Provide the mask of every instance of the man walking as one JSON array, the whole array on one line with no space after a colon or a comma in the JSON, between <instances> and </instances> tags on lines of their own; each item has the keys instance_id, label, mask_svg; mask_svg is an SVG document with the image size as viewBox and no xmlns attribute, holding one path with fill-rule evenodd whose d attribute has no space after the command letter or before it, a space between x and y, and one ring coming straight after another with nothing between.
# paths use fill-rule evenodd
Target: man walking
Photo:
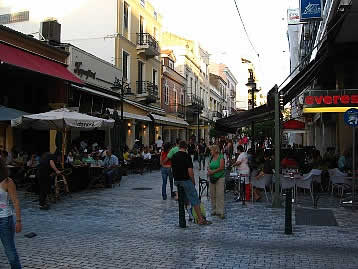
<instances>
[{"instance_id":1,"label":"man walking","mask_svg":"<svg viewBox=\"0 0 358 269\"><path fill-rule=\"evenodd\" d=\"M198 146L198 159L199 165L199 169L200 171L202 167L204 171L205 169L205 157L207 146L204 139L201 139L201 143Z\"/></svg>"},{"instance_id":2,"label":"man walking","mask_svg":"<svg viewBox=\"0 0 358 269\"><path fill-rule=\"evenodd\" d=\"M187 145L185 141L181 141L179 144L179 151L173 155L172 159L172 166L174 181L178 188L183 187L185 193L187 198L194 209L198 217L198 225L207 225L212 223L206 220L201 214L200 205L200 201L197 192L195 188L195 181L193 169L193 164L192 160L190 156L187 152Z\"/></svg>"},{"instance_id":3,"label":"man walking","mask_svg":"<svg viewBox=\"0 0 358 269\"><path fill-rule=\"evenodd\" d=\"M52 153L44 153L41 158L38 167L39 180L38 178L40 191L39 202L40 209L44 210L48 210L49 208L47 197L50 191L51 187L51 176L50 174L54 171L57 175L61 173L57 168L55 164L56 156L51 154Z\"/></svg>"}]
</instances>

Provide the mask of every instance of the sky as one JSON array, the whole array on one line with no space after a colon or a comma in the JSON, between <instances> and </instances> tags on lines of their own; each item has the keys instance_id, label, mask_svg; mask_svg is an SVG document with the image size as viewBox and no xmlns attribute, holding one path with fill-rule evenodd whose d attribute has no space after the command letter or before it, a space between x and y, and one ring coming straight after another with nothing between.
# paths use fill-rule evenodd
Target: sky
<instances>
[{"instance_id":1,"label":"sky","mask_svg":"<svg viewBox=\"0 0 358 269\"><path fill-rule=\"evenodd\" d=\"M287 35L287 8L298 7L298 0L277 0L273 1L261 0L236 0L238 6L249 35L257 53L253 51L245 34L233 0L149 0L163 16L163 31L169 31L200 42L201 46L209 52L213 61L226 63L239 81L247 80L247 73L243 72L241 61L242 57L250 60L254 63L259 81L257 86L262 87L263 92L267 92L276 84L280 84L289 74L289 55ZM101 16L107 16L95 10L84 13L82 6L94 5L94 0L0 0L0 6L12 6L12 12L19 10L31 10L31 18L39 21L44 19L44 13L46 17L65 18L71 18L70 14L84 14L82 20L96 16L95 20L101 22ZM67 19L67 23L63 24L63 31L68 36L78 38L92 36L101 36L100 31L105 28L99 26L95 29L78 28L73 32L75 28L68 28L76 23L69 24L71 20ZM90 41L84 41L77 46L90 47ZM102 0L101 4L112 4L113 0ZM75 16L78 20L80 16Z\"/></svg>"},{"instance_id":2,"label":"sky","mask_svg":"<svg viewBox=\"0 0 358 269\"><path fill-rule=\"evenodd\" d=\"M265 93L276 84L280 84L289 74L289 55L287 35L287 8L298 7L298 0L277 0L273 1L261 0L236 0L238 6L250 38L259 56L252 49L244 31L233 0L183 0L177 1L169 0L151 0L152 4L158 8L163 17L164 30L178 33L190 39L198 40L205 49L209 51L213 60L220 61L227 64L240 81L244 74L240 74L241 57L251 60L255 65L260 85Z\"/></svg>"}]
</instances>

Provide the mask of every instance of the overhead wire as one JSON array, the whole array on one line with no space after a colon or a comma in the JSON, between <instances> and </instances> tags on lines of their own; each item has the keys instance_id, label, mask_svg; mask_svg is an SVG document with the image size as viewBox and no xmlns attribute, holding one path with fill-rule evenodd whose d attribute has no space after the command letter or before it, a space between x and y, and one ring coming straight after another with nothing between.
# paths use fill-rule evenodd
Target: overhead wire
<instances>
[{"instance_id":1,"label":"overhead wire","mask_svg":"<svg viewBox=\"0 0 358 269\"><path fill-rule=\"evenodd\" d=\"M234 1L236 8L237 11L243 27L244 31L251 46L251 47L259 59L259 55L260 56L252 42L249 35L244 22L242 17L238 6L236 0L234 0Z\"/></svg>"}]
</instances>

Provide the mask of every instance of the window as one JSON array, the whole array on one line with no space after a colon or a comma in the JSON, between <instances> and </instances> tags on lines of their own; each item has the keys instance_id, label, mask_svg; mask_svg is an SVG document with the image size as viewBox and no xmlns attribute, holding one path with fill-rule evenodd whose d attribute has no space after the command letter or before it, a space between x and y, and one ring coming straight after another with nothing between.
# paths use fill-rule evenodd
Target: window
<instances>
[{"instance_id":1,"label":"window","mask_svg":"<svg viewBox=\"0 0 358 269\"><path fill-rule=\"evenodd\" d=\"M140 0L141 5L144 7L145 7L145 0Z\"/></svg>"},{"instance_id":2,"label":"window","mask_svg":"<svg viewBox=\"0 0 358 269\"><path fill-rule=\"evenodd\" d=\"M174 70L174 62L173 61L169 59L169 67Z\"/></svg>"},{"instance_id":3,"label":"window","mask_svg":"<svg viewBox=\"0 0 358 269\"><path fill-rule=\"evenodd\" d=\"M190 81L190 88L191 94L193 91L193 87L192 89L193 85L193 79L191 76Z\"/></svg>"},{"instance_id":4,"label":"window","mask_svg":"<svg viewBox=\"0 0 358 269\"><path fill-rule=\"evenodd\" d=\"M180 104L184 105L184 94L181 94L181 97Z\"/></svg>"},{"instance_id":5,"label":"window","mask_svg":"<svg viewBox=\"0 0 358 269\"><path fill-rule=\"evenodd\" d=\"M167 106L169 103L169 89L168 85L165 85L164 90L164 101Z\"/></svg>"},{"instance_id":6,"label":"window","mask_svg":"<svg viewBox=\"0 0 358 269\"><path fill-rule=\"evenodd\" d=\"M165 65L165 61L166 60L162 59L162 65Z\"/></svg>"},{"instance_id":7,"label":"window","mask_svg":"<svg viewBox=\"0 0 358 269\"><path fill-rule=\"evenodd\" d=\"M123 51L122 59L122 63L123 77L129 81L129 54L127 52Z\"/></svg>"},{"instance_id":8,"label":"window","mask_svg":"<svg viewBox=\"0 0 358 269\"><path fill-rule=\"evenodd\" d=\"M174 90L174 104L177 105L177 92L175 88L174 88L173 92Z\"/></svg>"},{"instance_id":9,"label":"window","mask_svg":"<svg viewBox=\"0 0 358 269\"><path fill-rule=\"evenodd\" d=\"M157 12L155 10L153 14L155 19L156 21L157 19Z\"/></svg>"},{"instance_id":10,"label":"window","mask_svg":"<svg viewBox=\"0 0 358 269\"><path fill-rule=\"evenodd\" d=\"M152 79L153 82L153 85L157 85L157 70L153 69L153 75L152 73L153 79L152 77L153 81Z\"/></svg>"},{"instance_id":11,"label":"window","mask_svg":"<svg viewBox=\"0 0 358 269\"><path fill-rule=\"evenodd\" d=\"M127 3L128 2L124 2L124 25L125 29L128 29L129 19L129 7Z\"/></svg>"}]
</instances>

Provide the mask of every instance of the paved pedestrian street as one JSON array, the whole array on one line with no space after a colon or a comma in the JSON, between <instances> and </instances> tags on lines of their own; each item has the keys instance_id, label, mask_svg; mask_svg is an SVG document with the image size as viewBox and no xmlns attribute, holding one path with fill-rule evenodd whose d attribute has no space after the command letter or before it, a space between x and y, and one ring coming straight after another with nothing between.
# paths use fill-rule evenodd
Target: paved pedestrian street
<instances>
[{"instance_id":1,"label":"paved pedestrian street","mask_svg":"<svg viewBox=\"0 0 358 269\"><path fill-rule=\"evenodd\" d=\"M24 268L92 268L269 268L346 268L358 268L358 212L336 207L336 199L325 196L319 201L319 206L332 208L339 226L294 226L294 234L289 236L284 234L284 209L271 209L266 202L249 203L245 206L233 201L233 196L230 192L226 196L226 219L211 218L214 224L207 226L200 226L190 223L186 229L178 228L178 213L177 202L170 199L163 201L161 197L161 178L158 170L142 175L131 175L123 178L121 186L113 189L98 189L76 193L53 206L50 211L40 211L36 203L32 202L36 197L20 192L23 211L23 232L16 236L17 247ZM0 259L0 268L9 268L1 248ZM23 237L28 232L34 232L38 235L33 238ZM205 197L204 202L209 215L209 204ZM134 188L153 188L149 190L134 190Z\"/></svg>"}]
</instances>

